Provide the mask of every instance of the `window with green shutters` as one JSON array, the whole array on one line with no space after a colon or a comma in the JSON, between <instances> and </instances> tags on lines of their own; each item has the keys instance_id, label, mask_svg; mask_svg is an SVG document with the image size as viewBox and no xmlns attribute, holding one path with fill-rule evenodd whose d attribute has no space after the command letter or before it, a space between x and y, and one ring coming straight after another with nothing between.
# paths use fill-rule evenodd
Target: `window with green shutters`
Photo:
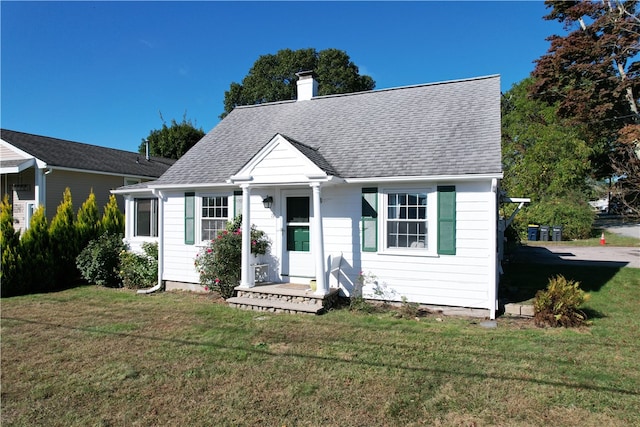
<instances>
[{"instance_id":1,"label":"window with green shutters","mask_svg":"<svg viewBox=\"0 0 640 427\"><path fill-rule=\"evenodd\" d=\"M428 194L425 190L411 189L401 190L388 191L385 196L386 208L386 249L395 250L426 251L429 249L428 240L428 228L427 205Z\"/></svg>"},{"instance_id":2,"label":"window with green shutters","mask_svg":"<svg viewBox=\"0 0 640 427\"><path fill-rule=\"evenodd\" d=\"M378 225L377 221L378 213L378 188L362 188L362 211L361 215L362 233L362 250L366 252L376 252L378 243Z\"/></svg>"},{"instance_id":3,"label":"window with green shutters","mask_svg":"<svg viewBox=\"0 0 640 427\"><path fill-rule=\"evenodd\" d=\"M455 186L438 186L437 190L438 198L438 254L451 255L456 255L456 191Z\"/></svg>"},{"instance_id":4,"label":"window with green shutters","mask_svg":"<svg viewBox=\"0 0 640 427\"><path fill-rule=\"evenodd\" d=\"M193 245L195 242L195 193L185 193L184 200L185 198L185 216L184 214L185 222L185 244L189 245Z\"/></svg>"}]
</instances>

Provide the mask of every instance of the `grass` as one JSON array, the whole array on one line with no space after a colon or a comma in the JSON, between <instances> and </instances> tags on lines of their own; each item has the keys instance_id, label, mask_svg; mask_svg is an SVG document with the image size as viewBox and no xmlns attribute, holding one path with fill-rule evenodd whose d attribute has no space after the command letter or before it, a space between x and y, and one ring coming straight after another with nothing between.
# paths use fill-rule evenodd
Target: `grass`
<instances>
[{"instance_id":1,"label":"grass","mask_svg":"<svg viewBox=\"0 0 640 427\"><path fill-rule=\"evenodd\" d=\"M2 402L1 425L6 426L154 426L158 425L381 426L474 426L497 425L524 426L624 426L640 424L640 372L637 368L640 330L640 270L628 268L604 272L585 267L569 273L583 279L601 277L596 281L587 281L592 296L588 309L598 314L591 327L577 330L535 328L530 321L500 317L496 329L484 329L478 320L430 315L419 320L396 319L390 312L358 313L344 309L332 311L322 316L274 315L232 309L206 295L165 293L143 296L124 290L84 287L53 293L2 299ZM515 264L510 272L512 280L520 280L533 287L551 271Z\"/></svg>"}]
</instances>

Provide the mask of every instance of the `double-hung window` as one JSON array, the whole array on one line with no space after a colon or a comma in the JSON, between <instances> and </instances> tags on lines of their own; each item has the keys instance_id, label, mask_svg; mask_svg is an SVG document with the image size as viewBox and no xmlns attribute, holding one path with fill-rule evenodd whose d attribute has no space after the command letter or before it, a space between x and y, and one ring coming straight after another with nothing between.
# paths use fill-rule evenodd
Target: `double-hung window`
<instances>
[{"instance_id":1,"label":"double-hung window","mask_svg":"<svg viewBox=\"0 0 640 427\"><path fill-rule=\"evenodd\" d=\"M134 235L136 236L149 237L158 237L158 200L155 198L140 198L135 200L135 220Z\"/></svg>"},{"instance_id":2,"label":"double-hung window","mask_svg":"<svg viewBox=\"0 0 640 427\"><path fill-rule=\"evenodd\" d=\"M229 208L228 204L229 198L226 196L207 196L202 198L201 237L203 241L215 239L220 231L224 230L229 217Z\"/></svg>"},{"instance_id":3,"label":"double-hung window","mask_svg":"<svg viewBox=\"0 0 640 427\"><path fill-rule=\"evenodd\" d=\"M419 190L401 190L397 191L389 191L385 194L386 202L386 249L407 249L424 250L428 248L428 229L427 204L428 192Z\"/></svg>"}]
</instances>

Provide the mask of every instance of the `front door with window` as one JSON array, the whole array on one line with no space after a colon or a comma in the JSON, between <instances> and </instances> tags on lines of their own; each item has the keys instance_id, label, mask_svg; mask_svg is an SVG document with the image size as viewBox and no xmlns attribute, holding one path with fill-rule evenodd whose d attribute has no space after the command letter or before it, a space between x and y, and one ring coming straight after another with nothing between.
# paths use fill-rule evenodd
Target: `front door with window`
<instances>
[{"instance_id":1,"label":"front door with window","mask_svg":"<svg viewBox=\"0 0 640 427\"><path fill-rule=\"evenodd\" d=\"M283 248L283 275L288 275L290 281L301 281L305 282L315 277L315 270L311 252L310 231L310 223L311 201L308 193L288 193L283 196L283 205L284 209L283 216L284 225Z\"/></svg>"}]
</instances>

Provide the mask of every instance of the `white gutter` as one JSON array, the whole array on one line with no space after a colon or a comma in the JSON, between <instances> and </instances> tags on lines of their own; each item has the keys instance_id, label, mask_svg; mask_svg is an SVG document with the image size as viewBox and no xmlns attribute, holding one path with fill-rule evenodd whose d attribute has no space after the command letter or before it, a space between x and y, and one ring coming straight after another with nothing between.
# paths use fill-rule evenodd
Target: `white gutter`
<instances>
[{"instance_id":1,"label":"white gutter","mask_svg":"<svg viewBox=\"0 0 640 427\"><path fill-rule=\"evenodd\" d=\"M151 189L165 190L169 190L173 189L177 190L196 189L200 189L225 187L229 187L231 185L228 183L219 183L197 184L191 184L185 183L187 184L151 184L147 187Z\"/></svg>"},{"instance_id":2,"label":"white gutter","mask_svg":"<svg viewBox=\"0 0 640 427\"><path fill-rule=\"evenodd\" d=\"M146 187L145 188L127 189L114 189L110 190L110 193L118 195L138 194L142 194L152 192L153 194L153 189Z\"/></svg>"},{"instance_id":3,"label":"white gutter","mask_svg":"<svg viewBox=\"0 0 640 427\"><path fill-rule=\"evenodd\" d=\"M363 183L386 182L396 182L435 181L439 182L450 181L469 181L481 179L502 179L503 175L502 173L495 173L491 174L481 174L459 175L445 175L423 176L404 176L378 177L356 178L344 178L344 182L349 183Z\"/></svg>"},{"instance_id":4,"label":"white gutter","mask_svg":"<svg viewBox=\"0 0 640 427\"><path fill-rule=\"evenodd\" d=\"M158 273L157 284L151 288L147 289L138 290L137 294L149 294L161 290L163 286L163 276L164 258L163 254L164 244L164 196L161 191L154 190L153 193L158 199Z\"/></svg>"},{"instance_id":5,"label":"white gutter","mask_svg":"<svg viewBox=\"0 0 640 427\"><path fill-rule=\"evenodd\" d=\"M251 186L254 188L260 187L296 185L307 185L314 181L323 182L334 182L338 183L343 182L348 184L390 182L420 182L431 181L435 182L452 181L471 181L481 179L503 179L503 173L494 173L492 174L451 175L417 176L395 177L346 178L341 178L333 176L328 176L323 180L318 180L317 177L308 177L311 181L301 182L251 182ZM176 184L153 184L151 180L148 189L169 190L190 190L222 188L237 185L240 181L246 182L248 177L241 177L233 176L224 183Z\"/></svg>"}]
</instances>

